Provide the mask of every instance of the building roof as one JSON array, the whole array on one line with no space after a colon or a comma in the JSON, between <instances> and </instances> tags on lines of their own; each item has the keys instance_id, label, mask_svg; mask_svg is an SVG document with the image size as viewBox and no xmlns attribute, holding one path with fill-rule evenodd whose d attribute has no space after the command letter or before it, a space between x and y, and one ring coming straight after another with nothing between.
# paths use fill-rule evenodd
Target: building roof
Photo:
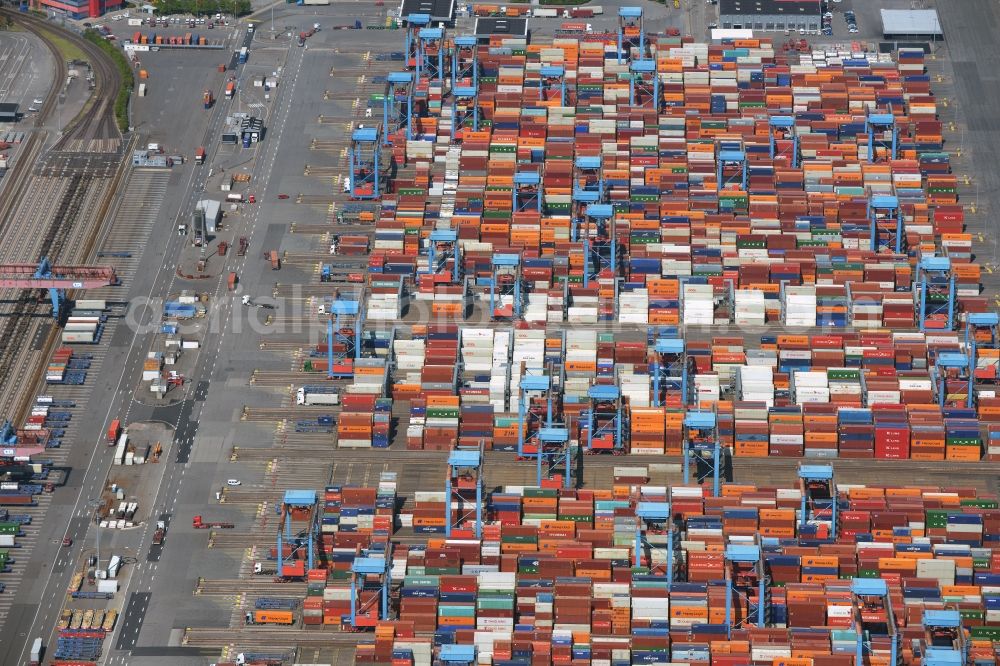
<instances>
[{"instance_id":1,"label":"building roof","mask_svg":"<svg viewBox=\"0 0 1000 666\"><path fill-rule=\"evenodd\" d=\"M200 209L204 211L207 219L212 219L216 220L220 217L221 211L221 202L217 200L207 199L198 201L196 205L196 210Z\"/></svg>"},{"instance_id":2,"label":"building roof","mask_svg":"<svg viewBox=\"0 0 1000 666\"><path fill-rule=\"evenodd\" d=\"M0 115L5 116L16 116L18 112L19 105L16 103L0 103Z\"/></svg>"},{"instance_id":3,"label":"building roof","mask_svg":"<svg viewBox=\"0 0 1000 666\"><path fill-rule=\"evenodd\" d=\"M487 38L492 35L506 35L514 37L527 37L528 21L526 18L508 18L500 17L498 18L477 18L474 33L477 38Z\"/></svg>"},{"instance_id":4,"label":"building roof","mask_svg":"<svg viewBox=\"0 0 1000 666\"><path fill-rule=\"evenodd\" d=\"M819 15L821 11L821 0L720 0L720 15L769 15L802 16Z\"/></svg>"},{"instance_id":5,"label":"building roof","mask_svg":"<svg viewBox=\"0 0 1000 666\"><path fill-rule=\"evenodd\" d=\"M400 18L404 20L411 14L428 14L432 22L449 22L453 20L454 16L455 0L402 0L400 7Z\"/></svg>"},{"instance_id":6,"label":"building roof","mask_svg":"<svg viewBox=\"0 0 1000 666\"><path fill-rule=\"evenodd\" d=\"M937 12L933 9L915 10L901 9L903 10L880 9L884 35L915 35L944 36Z\"/></svg>"}]
</instances>

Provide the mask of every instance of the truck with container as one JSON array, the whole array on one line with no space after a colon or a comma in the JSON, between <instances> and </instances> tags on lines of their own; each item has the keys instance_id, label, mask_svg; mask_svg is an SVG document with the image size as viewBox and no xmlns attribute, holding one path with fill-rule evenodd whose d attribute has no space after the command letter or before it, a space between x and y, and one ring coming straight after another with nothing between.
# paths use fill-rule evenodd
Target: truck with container
<instances>
[{"instance_id":1,"label":"truck with container","mask_svg":"<svg viewBox=\"0 0 1000 666\"><path fill-rule=\"evenodd\" d=\"M254 625L277 625L288 626L294 624L294 616L292 611L284 610L256 610L246 614L247 623Z\"/></svg>"},{"instance_id":2,"label":"truck with container","mask_svg":"<svg viewBox=\"0 0 1000 666\"><path fill-rule=\"evenodd\" d=\"M231 99L234 97L236 84L235 85L235 81L227 81L225 88L225 96L227 99Z\"/></svg>"},{"instance_id":3,"label":"truck with container","mask_svg":"<svg viewBox=\"0 0 1000 666\"><path fill-rule=\"evenodd\" d=\"M203 103L204 109L210 109L214 102L214 95L210 89L205 89L203 93Z\"/></svg>"},{"instance_id":4,"label":"truck with container","mask_svg":"<svg viewBox=\"0 0 1000 666\"><path fill-rule=\"evenodd\" d=\"M195 164L204 164L206 157L206 151L203 146L199 146L196 150L195 157Z\"/></svg>"},{"instance_id":5,"label":"truck with container","mask_svg":"<svg viewBox=\"0 0 1000 666\"><path fill-rule=\"evenodd\" d=\"M117 443L122 431L121 423L120 419L114 419L109 426L106 435L106 442L108 446L112 446Z\"/></svg>"},{"instance_id":6,"label":"truck with container","mask_svg":"<svg viewBox=\"0 0 1000 666\"><path fill-rule=\"evenodd\" d=\"M235 524L230 522L220 521L205 521L201 515L194 515L192 522L193 529L231 529L235 528Z\"/></svg>"},{"instance_id":7,"label":"truck with container","mask_svg":"<svg viewBox=\"0 0 1000 666\"><path fill-rule=\"evenodd\" d=\"M299 388L296 395L296 404L309 406L320 405L338 405L340 402L340 388L335 386L313 385L307 385Z\"/></svg>"},{"instance_id":8,"label":"truck with container","mask_svg":"<svg viewBox=\"0 0 1000 666\"><path fill-rule=\"evenodd\" d=\"M156 529L153 535L152 542L155 545L161 545L165 534L166 526L165 521L158 521Z\"/></svg>"}]
</instances>

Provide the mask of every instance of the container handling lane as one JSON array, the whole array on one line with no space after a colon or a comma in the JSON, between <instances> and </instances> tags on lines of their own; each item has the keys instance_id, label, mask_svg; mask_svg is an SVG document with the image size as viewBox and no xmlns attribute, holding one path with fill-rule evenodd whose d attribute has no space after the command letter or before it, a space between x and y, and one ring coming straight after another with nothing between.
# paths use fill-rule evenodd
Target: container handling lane
<instances>
[{"instance_id":1,"label":"container handling lane","mask_svg":"<svg viewBox=\"0 0 1000 666\"><path fill-rule=\"evenodd\" d=\"M304 55L302 51L293 50L285 68L287 84L278 87L268 124L279 129L270 135L265 154L258 143L251 175L252 181L260 184L259 191L265 196L271 193L270 179L276 154L280 148L285 121L289 113ZM212 293L212 298L220 303L219 329L209 333L202 347L212 352L199 355L197 366L189 377L191 385L210 386L213 381L224 380L228 372L219 362L224 353L231 353L241 336L228 332L234 301L228 295L222 271ZM161 553L158 562L141 562L131 574L121 593L126 596L132 589L141 589L155 596L177 594L177 580L171 576L158 575L157 571L176 571L181 561L186 562L191 553L165 547ZM186 473L192 467L189 459L182 464L171 465L165 472L151 509L153 513L176 513L179 499L204 497L207 491L203 475ZM198 420L212 395L205 390L200 399L181 412L175 427L177 433L185 432L184 443L192 447L196 437ZM251 247L255 246L263 219L259 215L259 207L251 211L245 223L249 228L241 231L250 238ZM127 655L135 641L119 637L126 630L119 625L111 636L112 644L127 646L118 651ZM263 270L257 263L246 264L246 257L233 256L238 265L228 267L240 274ZM149 523L141 534L140 553L150 545L155 526ZM172 277L170 283L161 293L171 293ZM184 528L176 524L172 529L175 534Z\"/></svg>"},{"instance_id":2,"label":"container handling lane","mask_svg":"<svg viewBox=\"0 0 1000 666\"><path fill-rule=\"evenodd\" d=\"M88 463L80 484L81 491L73 506L71 515L75 516L65 534L74 540L74 552L88 540L89 529L93 529L89 516L83 517L83 506L103 484L108 475L110 462L99 455L95 446ZM29 606L12 614L8 621L9 635L20 637L8 643L9 650L17 650L22 638L37 635L51 628L46 644L53 645L57 615L60 609L57 604L39 605L33 609ZM134 409L144 410L133 401L134 387L138 382L140 369L123 363L116 379L110 379L105 382L114 387L104 419L97 433L105 432L113 414L125 414L126 422ZM155 272L137 272L136 280L131 286L130 297L144 297L147 304L155 296L163 298L172 293L177 274L168 268L168 262L164 261ZM41 599L60 599L75 569L71 567L62 568L52 565L46 578ZM203 183L210 166L193 164L182 191L191 195L175 197L174 202L188 202L188 207L178 206L174 221L187 214L196 193L195 183ZM149 348L155 333L147 332L150 328L139 325L128 340L120 343L124 358L131 358ZM223 105L215 105L205 132L206 139L203 145L210 146L214 153L218 148L218 129L224 121L226 113ZM178 257L183 239L161 227L161 234L166 233L163 243L165 257ZM161 479L161 490L173 476L177 465L171 465ZM155 316L146 309L138 313L139 324L145 324ZM143 544L151 537L151 529L142 532ZM95 441L100 437L96 434L91 437L82 437L81 441ZM24 641L20 658L24 660L28 644ZM156 248L156 243L150 242L146 249ZM66 555L60 552L56 554L56 560ZM180 411L190 415L190 409Z\"/></svg>"}]
</instances>

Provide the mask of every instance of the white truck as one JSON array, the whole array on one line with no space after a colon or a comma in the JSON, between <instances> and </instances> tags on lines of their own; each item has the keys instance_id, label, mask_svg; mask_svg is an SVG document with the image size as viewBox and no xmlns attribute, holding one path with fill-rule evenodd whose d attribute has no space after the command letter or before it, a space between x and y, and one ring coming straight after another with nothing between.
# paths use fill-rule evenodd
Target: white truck
<instances>
[{"instance_id":1,"label":"white truck","mask_svg":"<svg viewBox=\"0 0 1000 666\"><path fill-rule=\"evenodd\" d=\"M339 405L339 388L335 386L310 385L300 387L297 391L296 400L296 405Z\"/></svg>"}]
</instances>

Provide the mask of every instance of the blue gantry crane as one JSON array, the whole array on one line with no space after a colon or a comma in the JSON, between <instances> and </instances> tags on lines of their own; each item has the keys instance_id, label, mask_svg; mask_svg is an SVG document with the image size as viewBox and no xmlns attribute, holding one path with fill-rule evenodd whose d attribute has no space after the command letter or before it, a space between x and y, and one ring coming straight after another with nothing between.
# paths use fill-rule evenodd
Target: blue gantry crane
<instances>
[{"instance_id":1,"label":"blue gantry crane","mask_svg":"<svg viewBox=\"0 0 1000 666\"><path fill-rule=\"evenodd\" d=\"M584 415L584 435L579 438L586 441L585 452L589 454L610 453L614 455L625 455L628 451L626 439L629 433L628 422L628 414L620 389L617 385L596 384L589 387L587 394L588 406Z\"/></svg>"},{"instance_id":2,"label":"blue gantry crane","mask_svg":"<svg viewBox=\"0 0 1000 666\"><path fill-rule=\"evenodd\" d=\"M113 267L72 266L53 266L46 257L37 264L12 264L0 265L0 287L20 289L47 289L52 305L52 315L55 320L60 318L66 290L89 289L118 285L118 280Z\"/></svg>"},{"instance_id":3,"label":"blue gantry crane","mask_svg":"<svg viewBox=\"0 0 1000 666\"><path fill-rule=\"evenodd\" d=\"M391 584L392 550L392 541L385 544L377 544L383 548L370 548L354 559L351 565L351 583L350 614L347 619L352 629L358 630L376 627L378 620L388 620L390 616L389 599L389 592ZM361 592L378 591L369 601L358 603ZM377 600L378 608L374 607Z\"/></svg>"},{"instance_id":4,"label":"blue gantry crane","mask_svg":"<svg viewBox=\"0 0 1000 666\"><path fill-rule=\"evenodd\" d=\"M412 140L412 135L414 92L414 79L413 72L390 72L386 78L386 89L383 101L383 144L388 145L392 136L399 131L405 130L405 140Z\"/></svg>"},{"instance_id":5,"label":"blue gantry crane","mask_svg":"<svg viewBox=\"0 0 1000 666\"><path fill-rule=\"evenodd\" d=\"M654 360L649 368L652 376L652 404L656 407L664 406L670 396L677 396L680 406L686 406L690 403L689 386L690 367L686 349L686 344L683 339L662 337L656 339L653 346Z\"/></svg>"},{"instance_id":6,"label":"blue gantry crane","mask_svg":"<svg viewBox=\"0 0 1000 666\"><path fill-rule=\"evenodd\" d=\"M419 29L417 36L417 43L416 74L417 78L425 78L429 81L443 84L445 80L445 63L444 30L439 27L424 27Z\"/></svg>"},{"instance_id":7,"label":"blue gantry crane","mask_svg":"<svg viewBox=\"0 0 1000 666\"><path fill-rule=\"evenodd\" d=\"M896 196L884 195L870 195L867 202L867 215L870 226L870 246L872 251L879 252L884 248L899 255L906 249L902 209Z\"/></svg>"},{"instance_id":8,"label":"blue gantry crane","mask_svg":"<svg viewBox=\"0 0 1000 666\"><path fill-rule=\"evenodd\" d=\"M406 62L407 68L416 71L419 78L420 66L420 31L427 27L431 22L430 15L425 13L411 13L405 17L406 21L405 46L406 46Z\"/></svg>"},{"instance_id":9,"label":"blue gantry crane","mask_svg":"<svg viewBox=\"0 0 1000 666\"><path fill-rule=\"evenodd\" d=\"M450 273L450 282L457 284L461 283L462 279L461 250L458 240L457 231L453 229L435 229L429 233L427 248L428 258L428 272L432 275Z\"/></svg>"},{"instance_id":10,"label":"blue gantry crane","mask_svg":"<svg viewBox=\"0 0 1000 666\"><path fill-rule=\"evenodd\" d=\"M665 562L665 575L669 588L675 580L675 532L670 502L639 501L636 506L637 523L633 556L633 566L638 567L643 566L643 562L648 562L651 572L656 568L655 562L659 559L658 555L662 555Z\"/></svg>"},{"instance_id":11,"label":"blue gantry crane","mask_svg":"<svg viewBox=\"0 0 1000 666\"><path fill-rule=\"evenodd\" d=\"M567 98L567 90L564 66L558 65L545 65L540 68L539 75L539 100L544 101L548 100L552 95L554 91L558 90L559 94L560 106L566 106Z\"/></svg>"},{"instance_id":12,"label":"blue gantry crane","mask_svg":"<svg viewBox=\"0 0 1000 666\"><path fill-rule=\"evenodd\" d=\"M801 499L798 530L799 534L813 539L817 538L819 525L828 522L830 525L828 537L824 540L835 541L838 533L838 494L832 465L810 464L799 464L798 471Z\"/></svg>"},{"instance_id":13,"label":"blue gantry crane","mask_svg":"<svg viewBox=\"0 0 1000 666\"><path fill-rule=\"evenodd\" d=\"M471 517L474 521L473 532L476 539L482 538L485 484L483 472L483 443L476 449L458 448L451 451L448 458L448 469L445 492L446 536L451 537L454 529L462 529Z\"/></svg>"},{"instance_id":14,"label":"blue gantry crane","mask_svg":"<svg viewBox=\"0 0 1000 666\"><path fill-rule=\"evenodd\" d=\"M327 371L328 379L353 377L353 373L334 369L338 366L342 366L350 359L357 360L361 358L361 337L363 321L363 314L360 307L361 298L345 298L340 295L328 305L327 336Z\"/></svg>"},{"instance_id":15,"label":"blue gantry crane","mask_svg":"<svg viewBox=\"0 0 1000 666\"><path fill-rule=\"evenodd\" d=\"M617 63L621 64L626 60L633 60L632 49L638 49L638 59L645 57L645 36L643 22L643 11L641 7L635 6L624 6L619 8L618 16Z\"/></svg>"},{"instance_id":16,"label":"blue gantry crane","mask_svg":"<svg viewBox=\"0 0 1000 666\"><path fill-rule=\"evenodd\" d=\"M614 277L618 275L619 251L615 230L613 205L607 204L588 204L585 210L585 232L583 236L583 255L584 261L583 286L588 288L590 281L603 277Z\"/></svg>"},{"instance_id":17,"label":"blue gantry crane","mask_svg":"<svg viewBox=\"0 0 1000 666\"><path fill-rule=\"evenodd\" d=\"M867 137L868 161L874 163L877 159L877 154L880 150L886 153L884 158L892 160L897 159L898 155L899 130L890 107L889 113L867 113L865 121L865 130Z\"/></svg>"},{"instance_id":18,"label":"blue gantry crane","mask_svg":"<svg viewBox=\"0 0 1000 666\"><path fill-rule=\"evenodd\" d=\"M943 330L950 331L954 328L956 303L956 279L953 273L950 259L943 257L923 257L918 262L913 287L915 291L914 298L917 305L917 323L920 330Z\"/></svg>"},{"instance_id":19,"label":"blue gantry crane","mask_svg":"<svg viewBox=\"0 0 1000 666\"><path fill-rule=\"evenodd\" d=\"M786 155L790 157L790 166L798 169L800 161L800 149L798 132L795 127L795 116L770 116L769 121L769 150L771 159Z\"/></svg>"},{"instance_id":20,"label":"blue gantry crane","mask_svg":"<svg viewBox=\"0 0 1000 666\"><path fill-rule=\"evenodd\" d=\"M686 413L683 421L684 435L682 439L683 447L682 456L684 484L691 483L691 473L690 469L693 457L696 469L695 480L700 485L711 476L713 487L713 496L718 497L720 493L720 479L722 460L722 449L719 437L717 416L713 411L699 410L691 410Z\"/></svg>"},{"instance_id":21,"label":"blue gantry crane","mask_svg":"<svg viewBox=\"0 0 1000 666\"><path fill-rule=\"evenodd\" d=\"M522 375L520 382L518 456L530 458L533 452L536 460L536 483L540 486L546 481L561 481L564 488L573 488L578 480L574 471L574 448L570 442L569 430L562 412L562 403L556 394L564 382L561 373L557 377L554 368L550 367L545 375Z\"/></svg>"},{"instance_id":22,"label":"blue gantry crane","mask_svg":"<svg viewBox=\"0 0 1000 666\"><path fill-rule=\"evenodd\" d=\"M383 175L381 165L381 153L379 137L379 132L377 128L363 127L352 131L349 155L350 172L349 177L349 194L352 199L367 200L379 199L381 193L381 179Z\"/></svg>"},{"instance_id":23,"label":"blue gantry crane","mask_svg":"<svg viewBox=\"0 0 1000 666\"><path fill-rule=\"evenodd\" d=\"M318 545L321 544L319 513L317 509L317 494L315 490L286 490L279 508L279 520L276 543L277 566L276 574L279 578L284 577L286 561L294 559L297 551L305 547L308 570L315 568L315 555ZM292 534L292 512L303 510L308 511L308 519L305 537L301 535L301 531ZM284 546L290 544L292 548L287 558L283 551Z\"/></svg>"},{"instance_id":24,"label":"blue gantry crane","mask_svg":"<svg viewBox=\"0 0 1000 666\"><path fill-rule=\"evenodd\" d=\"M477 87L479 82L480 67L478 59L478 41L475 36L467 35L454 37L451 68L451 83L453 89L462 85L470 84Z\"/></svg>"},{"instance_id":25,"label":"blue gantry crane","mask_svg":"<svg viewBox=\"0 0 1000 666\"><path fill-rule=\"evenodd\" d=\"M650 59L632 60L629 65L629 95L630 105L639 108L651 108L659 112L661 104L660 83L655 61Z\"/></svg>"},{"instance_id":26,"label":"blue gantry crane","mask_svg":"<svg viewBox=\"0 0 1000 666\"><path fill-rule=\"evenodd\" d=\"M513 212L533 211L541 213L543 196L541 174L537 171L524 170L516 172L513 179L513 191L512 196Z\"/></svg>"},{"instance_id":27,"label":"blue gantry crane","mask_svg":"<svg viewBox=\"0 0 1000 666\"><path fill-rule=\"evenodd\" d=\"M967 353L953 352L938 352L934 364L934 388L937 395L937 402L940 407L960 407L973 408L975 396L974 387L974 367L975 347L974 342Z\"/></svg>"},{"instance_id":28,"label":"blue gantry crane","mask_svg":"<svg viewBox=\"0 0 1000 666\"><path fill-rule=\"evenodd\" d=\"M925 632L921 662L922 666L963 666L968 663L969 653L969 647L960 612L956 610L924 610L922 624Z\"/></svg>"},{"instance_id":29,"label":"blue gantry crane","mask_svg":"<svg viewBox=\"0 0 1000 666\"><path fill-rule=\"evenodd\" d=\"M765 564L759 544L727 544L724 552L726 596L726 621L727 633L730 638L733 630L742 628L749 624L762 628L770 622L769 584ZM747 611L745 616L738 612L734 618L734 601L739 603Z\"/></svg>"},{"instance_id":30,"label":"blue gantry crane","mask_svg":"<svg viewBox=\"0 0 1000 666\"><path fill-rule=\"evenodd\" d=\"M965 346L974 344L979 348L996 349L1000 344L1000 315L994 311L986 313L966 313Z\"/></svg>"},{"instance_id":31,"label":"blue gantry crane","mask_svg":"<svg viewBox=\"0 0 1000 666\"><path fill-rule=\"evenodd\" d=\"M505 319L519 319L522 315L524 296L524 287L521 272L521 255L497 253L492 256L491 263L491 277L489 281L490 293L490 316L492 320Z\"/></svg>"},{"instance_id":32,"label":"blue gantry crane","mask_svg":"<svg viewBox=\"0 0 1000 666\"><path fill-rule=\"evenodd\" d=\"M887 583L882 579L854 578L851 584L853 601L852 616L852 628L857 637L855 651L855 666L866 666L865 657L880 653L883 658L887 657L889 666L896 666L899 647L899 639Z\"/></svg>"},{"instance_id":33,"label":"blue gantry crane","mask_svg":"<svg viewBox=\"0 0 1000 666\"><path fill-rule=\"evenodd\" d=\"M454 139L459 137L458 130L465 130L478 131L480 127L480 110L478 94L478 84L464 83L452 88L451 134Z\"/></svg>"},{"instance_id":34,"label":"blue gantry crane","mask_svg":"<svg viewBox=\"0 0 1000 666\"><path fill-rule=\"evenodd\" d=\"M722 141L719 146L717 157L717 185L719 191L738 183L741 190L745 191L748 184L748 163L746 153L740 142Z\"/></svg>"},{"instance_id":35,"label":"blue gantry crane","mask_svg":"<svg viewBox=\"0 0 1000 666\"><path fill-rule=\"evenodd\" d=\"M574 172L572 196L573 210L573 223L571 231L571 241L576 242L579 238L579 227L582 223L587 205L603 203L605 199L605 191L602 160L600 156L577 156L574 163Z\"/></svg>"}]
</instances>

